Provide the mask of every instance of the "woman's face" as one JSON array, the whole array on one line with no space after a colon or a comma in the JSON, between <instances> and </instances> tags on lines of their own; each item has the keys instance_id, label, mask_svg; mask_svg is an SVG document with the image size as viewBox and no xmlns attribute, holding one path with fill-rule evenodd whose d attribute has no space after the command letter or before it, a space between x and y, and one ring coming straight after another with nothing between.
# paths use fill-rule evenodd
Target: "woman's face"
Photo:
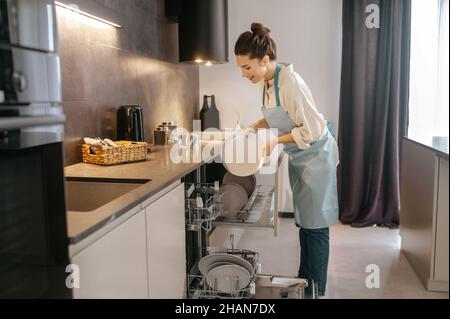
<instances>
[{"instance_id":1,"label":"woman's face","mask_svg":"<svg viewBox=\"0 0 450 319\"><path fill-rule=\"evenodd\" d=\"M267 67L269 60L267 55L262 59L250 59L248 55L236 55L236 62L237 66L241 69L242 76L248 78L251 82L255 84L260 82L264 77L267 71Z\"/></svg>"}]
</instances>

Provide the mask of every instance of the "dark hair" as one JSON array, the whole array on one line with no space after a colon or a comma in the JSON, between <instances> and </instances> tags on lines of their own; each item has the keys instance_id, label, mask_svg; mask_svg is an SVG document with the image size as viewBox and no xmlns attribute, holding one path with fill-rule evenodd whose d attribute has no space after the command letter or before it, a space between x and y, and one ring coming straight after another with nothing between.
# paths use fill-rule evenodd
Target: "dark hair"
<instances>
[{"instance_id":1,"label":"dark hair","mask_svg":"<svg viewBox=\"0 0 450 319\"><path fill-rule=\"evenodd\" d=\"M270 60L276 60L276 45L274 41L270 36L270 29L264 26L260 23L252 23L251 27L251 31L247 31L241 34L236 42L235 47L235 55L249 55L250 59L259 58L257 59L262 59L265 55L269 56Z\"/></svg>"}]
</instances>

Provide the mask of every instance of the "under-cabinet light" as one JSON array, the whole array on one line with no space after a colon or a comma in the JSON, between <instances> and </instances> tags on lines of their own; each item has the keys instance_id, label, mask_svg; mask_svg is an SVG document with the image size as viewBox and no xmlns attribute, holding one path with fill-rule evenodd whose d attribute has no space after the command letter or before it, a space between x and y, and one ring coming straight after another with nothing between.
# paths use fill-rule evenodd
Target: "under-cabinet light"
<instances>
[{"instance_id":1,"label":"under-cabinet light","mask_svg":"<svg viewBox=\"0 0 450 319\"><path fill-rule=\"evenodd\" d=\"M69 10L79 14L83 15L101 22L118 28L122 28L122 25L119 24L110 20L102 18L92 13L86 12L90 10L83 10L82 6L78 5L77 1L70 0L72 1L67 1L67 3L63 3L59 1L55 1L55 5ZM106 10L108 8L102 8L102 10ZM97 7L98 9L98 5L94 5Z\"/></svg>"}]
</instances>

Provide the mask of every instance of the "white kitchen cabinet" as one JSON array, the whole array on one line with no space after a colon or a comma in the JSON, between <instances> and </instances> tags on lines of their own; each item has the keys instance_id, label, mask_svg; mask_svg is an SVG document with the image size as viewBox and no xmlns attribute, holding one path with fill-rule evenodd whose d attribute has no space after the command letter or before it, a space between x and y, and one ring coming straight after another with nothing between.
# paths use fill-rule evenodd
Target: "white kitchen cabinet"
<instances>
[{"instance_id":1,"label":"white kitchen cabinet","mask_svg":"<svg viewBox=\"0 0 450 319\"><path fill-rule=\"evenodd\" d=\"M185 220L184 201L184 182L145 208L146 220L147 242L148 276L149 298L159 298L163 299L167 298L176 299L184 297L186 272Z\"/></svg>"},{"instance_id":2,"label":"white kitchen cabinet","mask_svg":"<svg viewBox=\"0 0 450 319\"><path fill-rule=\"evenodd\" d=\"M75 298L147 298L148 294L147 279L146 229L145 226L146 218L145 213L143 210L130 218L77 254L72 257L72 263L78 265L80 273L80 288L73 289Z\"/></svg>"}]
</instances>

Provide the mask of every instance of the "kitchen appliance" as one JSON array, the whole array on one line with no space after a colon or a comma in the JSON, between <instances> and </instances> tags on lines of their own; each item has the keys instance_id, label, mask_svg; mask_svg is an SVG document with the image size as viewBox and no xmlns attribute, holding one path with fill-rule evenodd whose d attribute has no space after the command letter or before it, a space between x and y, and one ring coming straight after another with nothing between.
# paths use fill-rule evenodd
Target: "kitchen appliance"
<instances>
[{"instance_id":1,"label":"kitchen appliance","mask_svg":"<svg viewBox=\"0 0 450 319\"><path fill-rule=\"evenodd\" d=\"M125 105L119 107L117 111L117 140L139 141L142 142L144 141L144 132L143 115L142 108L137 105Z\"/></svg>"},{"instance_id":2,"label":"kitchen appliance","mask_svg":"<svg viewBox=\"0 0 450 319\"><path fill-rule=\"evenodd\" d=\"M203 165L184 177L185 184L186 212L186 275L187 297L194 299L215 299L222 298L231 299L284 298L304 299L304 290L308 285L308 280L300 278L279 276L275 274L262 274L262 267L258 252L241 248L235 248L234 237L235 228L272 229L276 237L279 217L275 212L276 202L276 187L267 185L257 185L249 199L245 190L241 192L246 200L245 207L235 214L229 214L225 209L225 202L229 202L221 191L226 184L220 187L218 181L223 180L226 171L220 176L210 172L219 172L215 169L209 171L208 166L223 164L211 162ZM231 249L227 249L224 241L229 233ZM203 205L198 206L198 197L202 198ZM219 227L223 229L215 237L215 233Z\"/></svg>"},{"instance_id":3,"label":"kitchen appliance","mask_svg":"<svg viewBox=\"0 0 450 319\"><path fill-rule=\"evenodd\" d=\"M71 298L72 292L66 284L67 275L65 268L69 265L63 166L64 115L61 103L59 58L55 52L56 48L55 15L53 1L41 0L0 0L0 83L0 282L0 298Z\"/></svg>"}]
</instances>

